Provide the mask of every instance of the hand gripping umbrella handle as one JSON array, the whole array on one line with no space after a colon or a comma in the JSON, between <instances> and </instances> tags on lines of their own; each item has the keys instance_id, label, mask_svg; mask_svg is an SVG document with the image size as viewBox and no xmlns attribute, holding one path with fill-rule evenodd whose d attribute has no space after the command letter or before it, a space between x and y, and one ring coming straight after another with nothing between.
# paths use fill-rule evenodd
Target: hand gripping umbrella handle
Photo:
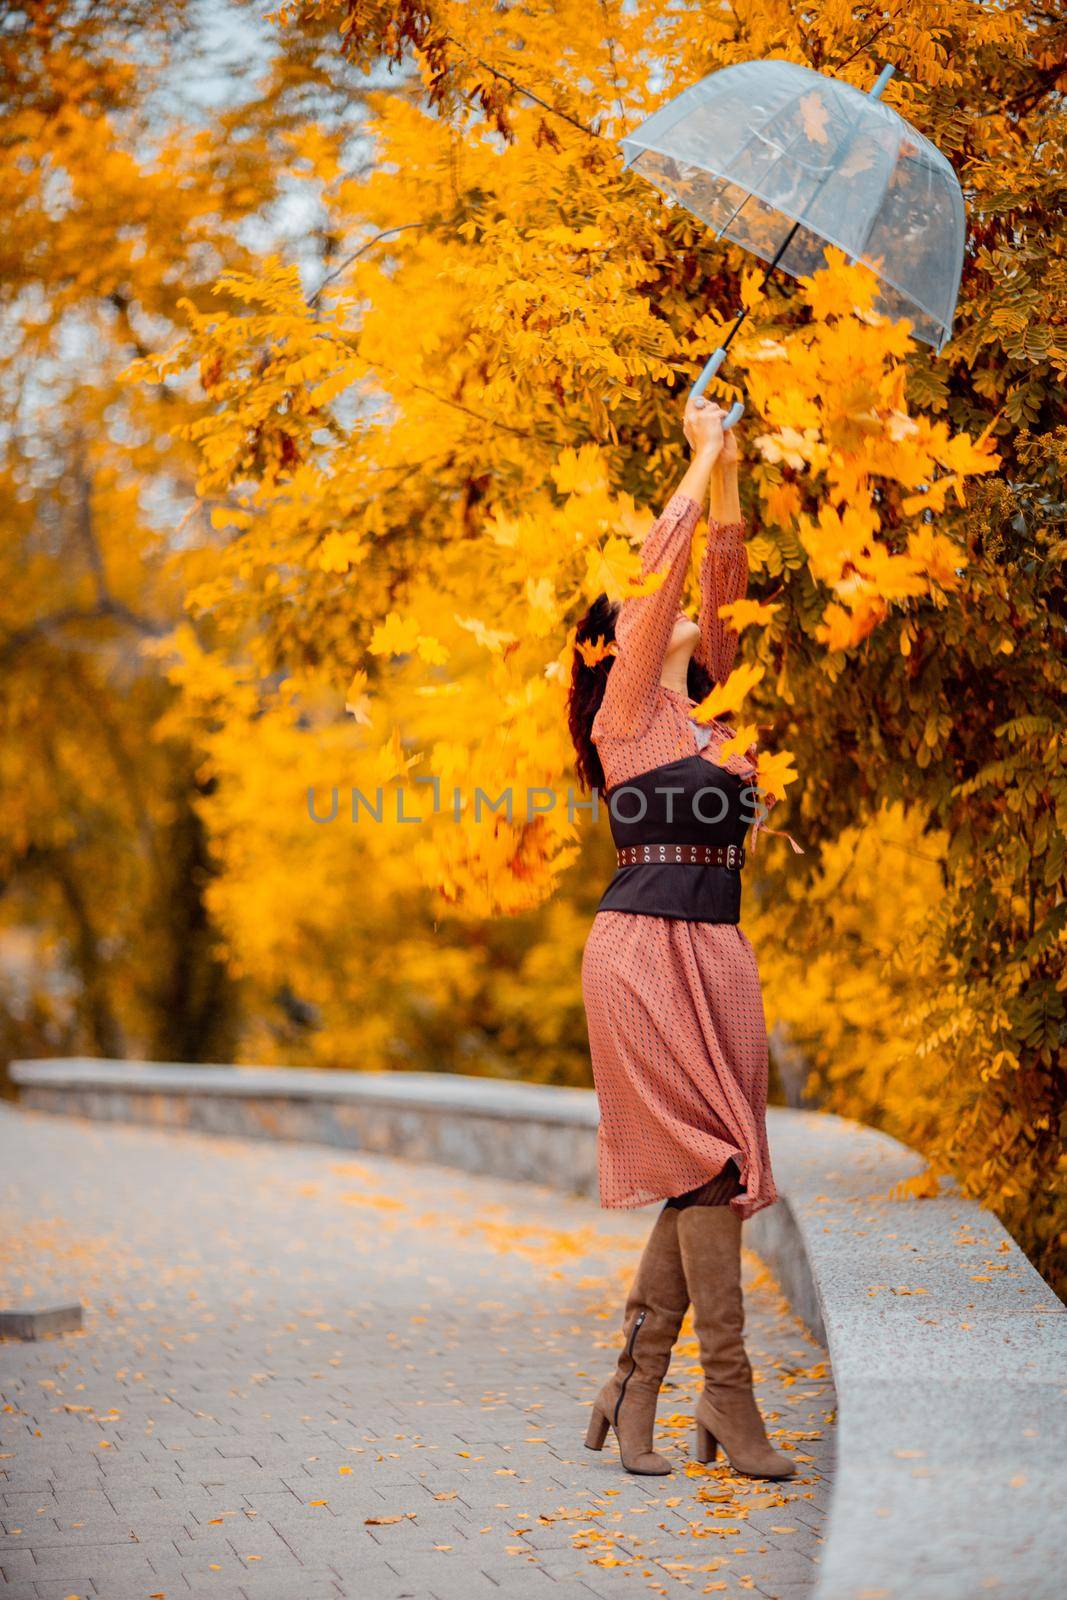
<instances>
[{"instance_id":1,"label":"hand gripping umbrella handle","mask_svg":"<svg viewBox=\"0 0 1067 1600\"><path fill-rule=\"evenodd\" d=\"M703 394L709 381L718 371L726 356L726 349L719 347L710 357L690 393L690 400ZM744 413L744 405L740 402L735 402L730 408L723 422L724 431L733 427Z\"/></svg>"}]
</instances>

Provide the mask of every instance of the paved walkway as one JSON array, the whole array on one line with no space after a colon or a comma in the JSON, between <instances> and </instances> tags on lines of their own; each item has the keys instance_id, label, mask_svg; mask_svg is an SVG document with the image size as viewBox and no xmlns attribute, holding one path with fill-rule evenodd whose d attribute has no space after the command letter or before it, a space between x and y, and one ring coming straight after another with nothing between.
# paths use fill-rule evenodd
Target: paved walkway
<instances>
[{"instance_id":1,"label":"paved walkway","mask_svg":"<svg viewBox=\"0 0 1067 1600\"><path fill-rule=\"evenodd\" d=\"M1 1305L43 1304L69 1292L85 1305L84 1331L32 1343L0 1342L0 1599L219 1600L475 1600L689 1593L802 1600L812 1589L832 1458L834 1396L824 1353L795 1322L758 1261L747 1261L748 1344L772 1438L803 1464L799 1477L776 1486L691 1462L689 1421L699 1369L687 1322L660 1409L662 1444L677 1466L670 1478L641 1480L621 1472L613 1442L598 1456L582 1448L587 1403L615 1360L623 1292L654 1212L610 1212L536 1188L312 1146L221 1139L53 1116L0 1105Z\"/></svg>"}]
</instances>

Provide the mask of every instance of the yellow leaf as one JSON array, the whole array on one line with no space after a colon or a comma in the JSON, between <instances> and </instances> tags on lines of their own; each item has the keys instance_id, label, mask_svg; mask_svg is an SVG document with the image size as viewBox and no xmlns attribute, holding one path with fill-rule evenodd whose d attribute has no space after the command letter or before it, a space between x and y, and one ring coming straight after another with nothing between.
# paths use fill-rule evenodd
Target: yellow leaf
<instances>
[{"instance_id":1,"label":"yellow leaf","mask_svg":"<svg viewBox=\"0 0 1067 1600\"><path fill-rule=\"evenodd\" d=\"M744 663L732 671L724 683L718 685L701 701L693 708L691 714L697 721L708 722L738 710L747 694L765 676L765 669L757 664Z\"/></svg>"},{"instance_id":2,"label":"yellow leaf","mask_svg":"<svg viewBox=\"0 0 1067 1600\"><path fill-rule=\"evenodd\" d=\"M889 1192L891 1199L898 1200L910 1198L919 1199L929 1199L938 1198L940 1194L940 1180L935 1170L928 1166L923 1172L907 1179L900 1180L892 1186Z\"/></svg>"},{"instance_id":3,"label":"yellow leaf","mask_svg":"<svg viewBox=\"0 0 1067 1600\"><path fill-rule=\"evenodd\" d=\"M861 642L884 617L888 609L885 603L876 597L858 598L851 610L845 610L842 606L832 603L826 609L822 621L816 629L816 638L833 651L845 650Z\"/></svg>"},{"instance_id":4,"label":"yellow leaf","mask_svg":"<svg viewBox=\"0 0 1067 1600\"><path fill-rule=\"evenodd\" d=\"M606 470L600 449L595 444L586 444L577 449L569 448L563 450L550 472L560 493L587 494L605 487L607 482Z\"/></svg>"},{"instance_id":5,"label":"yellow leaf","mask_svg":"<svg viewBox=\"0 0 1067 1600\"><path fill-rule=\"evenodd\" d=\"M730 623L733 630L739 633L746 627L754 623L766 625L777 615L779 608L776 604L744 598L729 604L721 605L718 609L719 617Z\"/></svg>"},{"instance_id":6,"label":"yellow leaf","mask_svg":"<svg viewBox=\"0 0 1067 1600\"><path fill-rule=\"evenodd\" d=\"M746 268L742 271L741 282L741 302L745 309L750 311L759 303L763 296L764 288L762 280L763 276L762 272Z\"/></svg>"},{"instance_id":7,"label":"yellow leaf","mask_svg":"<svg viewBox=\"0 0 1067 1600\"><path fill-rule=\"evenodd\" d=\"M459 626L473 635L480 644L493 653L499 653L506 645L516 643L518 636L505 630L495 630L490 628L478 618L462 617L457 613L454 618Z\"/></svg>"},{"instance_id":8,"label":"yellow leaf","mask_svg":"<svg viewBox=\"0 0 1067 1600\"><path fill-rule=\"evenodd\" d=\"M575 647L587 667L593 667L600 661L613 656L617 653L617 644L613 641L600 636L591 641L577 641Z\"/></svg>"},{"instance_id":9,"label":"yellow leaf","mask_svg":"<svg viewBox=\"0 0 1067 1600\"><path fill-rule=\"evenodd\" d=\"M755 759L755 747L757 742L758 732L756 725L744 725L737 728L733 735L725 740L718 748L717 757L721 761L733 754L751 761Z\"/></svg>"},{"instance_id":10,"label":"yellow leaf","mask_svg":"<svg viewBox=\"0 0 1067 1600\"><path fill-rule=\"evenodd\" d=\"M939 513L944 510L946 496L950 488L958 487L960 481L955 473L943 476L918 493L905 497L902 501L902 508L905 514L911 516L928 509Z\"/></svg>"},{"instance_id":11,"label":"yellow leaf","mask_svg":"<svg viewBox=\"0 0 1067 1600\"><path fill-rule=\"evenodd\" d=\"M757 436L754 443L765 459L773 464L784 464L798 471L805 467L817 442L816 431L810 428L802 431L790 426L785 426L776 433Z\"/></svg>"},{"instance_id":12,"label":"yellow leaf","mask_svg":"<svg viewBox=\"0 0 1067 1600\"><path fill-rule=\"evenodd\" d=\"M323 541L319 548L318 563L321 569L326 572L345 573L362 555L364 547L362 537L355 533L345 533L331 532Z\"/></svg>"},{"instance_id":13,"label":"yellow leaf","mask_svg":"<svg viewBox=\"0 0 1067 1600\"><path fill-rule=\"evenodd\" d=\"M991 450L987 442L972 442L968 434L960 433L949 438L946 443L935 451L938 461L958 476L982 474L993 470L1000 465L1001 458Z\"/></svg>"},{"instance_id":14,"label":"yellow leaf","mask_svg":"<svg viewBox=\"0 0 1067 1600\"><path fill-rule=\"evenodd\" d=\"M802 502L800 492L795 483L783 482L765 487L761 489L765 514L767 521L778 526L788 528L799 513Z\"/></svg>"},{"instance_id":15,"label":"yellow leaf","mask_svg":"<svg viewBox=\"0 0 1067 1600\"><path fill-rule=\"evenodd\" d=\"M395 611L390 611L387 615L385 621L377 625L373 631L368 647L369 653L399 655L412 653L418 643L420 631L418 623L412 618L404 619Z\"/></svg>"},{"instance_id":16,"label":"yellow leaf","mask_svg":"<svg viewBox=\"0 0 1067 1600\"><path fill-rule=\"evenodd\" d=\"M792 752L787 751L761 754L757 762L757 786L765 796L780 799L784 794L786 787L797 779L798 775Z\"/></svg>"},{"instance_id":17,"label":"yellow leaf","mask_svg":"<svg viewBox=\"0 0 1067 1600\"><path fill-rule=\"evenodd\" d=\"M228 528L234 528L240 530L246 530L252 527L254 519L251 513L229 507L217 507L212 509L210 516L211 526L217 530L224 530Z\"/></svg>"},{"instance_id":18,"label":"yellow leaf","mask_svg":"<svg viewBox=\"0 0 1067 1600\"><path fill-rule=\"evenodd\" d=\"M416 649L419 656L422 660L431 665L440 665L448 660L448 651L436 638L420 633L416 643Z\"/></svg>"},{"instance_id":19,"label":"yellow leaf","mask_svg":"<svg viewBox=\"0 0 1067 1600\"><path fill-rule=\"evenodd\" d=\"M848 264L844 252L834 246L827 246L824 252L827 265L810 276L801 276L799 281L814 317L821 321L834 317L847 316L854 310L864 313L870 311L873 299L878 287L878 280L871 268L861 263Z\"/></svg>"},{"instance_id":20,"label":"yellow leaf","mask_svg":"<svg viewBox=\"0 0 1067 1600\"><path fill-rule=\"evenodd\" d=\"M918 568L932 578L943 588L953 588L961 582L961 570L966 566L968 558L965 551L929 525L925 524L909 533L907 545L909 555Z\"/></svg>"}]
</instances>

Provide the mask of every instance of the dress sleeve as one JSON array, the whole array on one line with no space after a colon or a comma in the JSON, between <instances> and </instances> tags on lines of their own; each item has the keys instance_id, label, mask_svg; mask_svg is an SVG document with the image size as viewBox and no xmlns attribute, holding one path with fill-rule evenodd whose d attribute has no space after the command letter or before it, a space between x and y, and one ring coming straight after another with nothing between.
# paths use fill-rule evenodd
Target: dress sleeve
<instances>
[{"instance_id":1,"label":"dress sleeve","mask_svg":"<svg viewBox=\"0 0 1067 1600\"><path fill-rule=\"evenodd\" d=\"M630 738L639 736L647 726L655 710L666 648L676 619L688 569L693 533L702 508L686 495L675 493L650 529L642 547L641 576L665 572L664 582L652 593L623 599L616 623L616 654L607 678L604 696L595 720L597 737Z\"/></svg>"},{"instance_id":2,"label":"dress sleeve","mask_svg":"<svg viewBox=\"0 0 1067 1600\"><path fill-rule=\"evenodd\" d=\"M718 685L730 675L738 648L738 636L718 615L718 607L743 598L747 587L748 563L744 540L745 520L722 524L712 519L709 523L707 542L700 566L700 597L699 614L700 638L694 652L695 657Z\"/></svg>"}]
</instances>

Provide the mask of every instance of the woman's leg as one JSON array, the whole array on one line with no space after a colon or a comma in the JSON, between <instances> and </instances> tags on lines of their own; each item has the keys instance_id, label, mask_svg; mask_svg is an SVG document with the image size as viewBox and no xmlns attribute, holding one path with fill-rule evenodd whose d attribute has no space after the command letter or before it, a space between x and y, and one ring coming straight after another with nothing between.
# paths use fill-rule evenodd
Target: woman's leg
<instances>
[{"instance_id":1,"label":"woman's leg","mask_svg":"<svg viewBox=\"0 0 1067 1600\"><path fill-rule=\"evenodd\" d=\"M725 1205L737 1194L744 1192L740 1179L740 1171L735 1161L731 1158L717 1175L707 1183L682 1195L670 1199L665 1203L675 1209L683 1209L693 1205Z\"/></svg>"},{"instance_id":2,"label":"woman's leg","mask_svg":"<svg viewBox=\"0 0 1067 1600\"><path fill-rule=\"evenodd\" d=\"M751 1368L743 1342L744 1307L741 1280L741 1219L727 1202L741 1185L731 1188L738 1171L732 1162L710 1183L674 1202L678 1217L678 1242L694 1318L705 1385L696 1407L696 1456L701 1463L713 1460L721 1443L734 1469L755 1477L780 1478L794 1475L795 1468L789 1457L771 1447L753 1393Z\"/></svg>"},{"instance_id":3,"label":"woman's leg","mask_svg":"<svg viewBox=\"0 0 1067 1600\"><path fill-rule=\"evenodd\" d=\"M615 1430L624 1467L631 1472L658 1476L671 1472L671 1463L652 1449L657 1398L689 1301L678 1237L678 1210L665 1205L657 1218L647 1242L624 1309L623 1332L624 1343L615 1372L596 1396L586 1438L588 1448L601 1449L609 1426Z\"/></svg>"}]
</instances>

